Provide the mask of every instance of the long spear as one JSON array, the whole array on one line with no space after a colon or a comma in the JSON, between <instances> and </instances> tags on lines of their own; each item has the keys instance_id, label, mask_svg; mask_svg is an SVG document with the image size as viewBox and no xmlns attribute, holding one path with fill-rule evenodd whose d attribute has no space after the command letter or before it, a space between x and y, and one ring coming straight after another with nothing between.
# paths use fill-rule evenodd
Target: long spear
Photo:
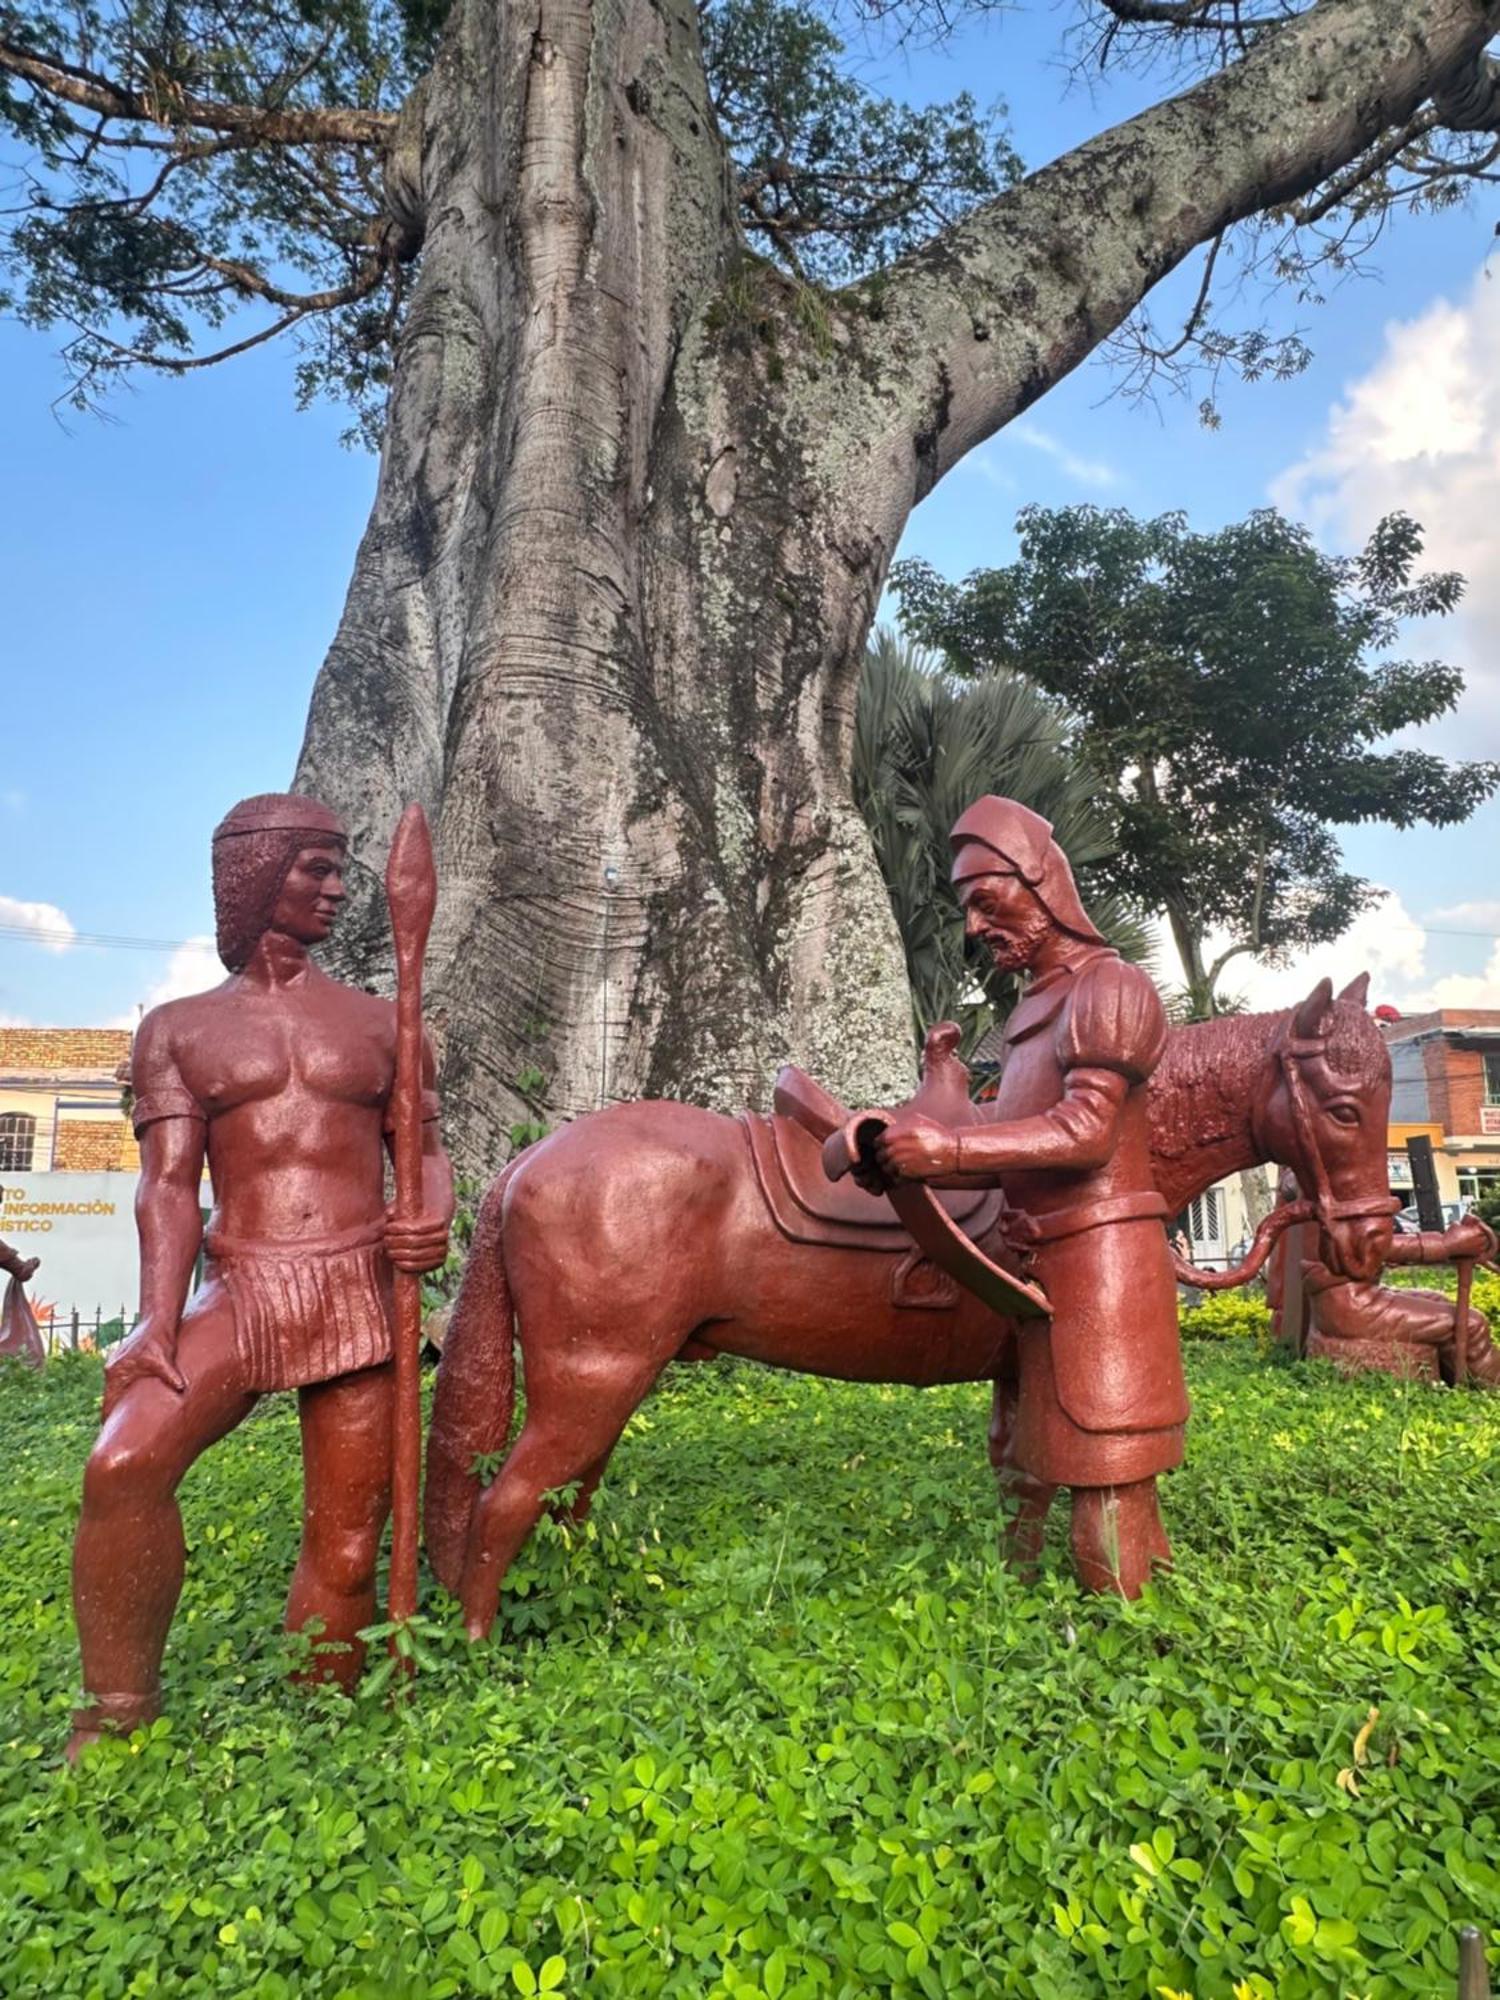
<instances>
[{"instance_id":1,"label":"long spear","mask_svg":"<svg viewBox=\"0 0 1500 2000\"><path fill-rule=\"evenodd\" d=\"M436 902L437 885L430 832L421 804L412 803L404 811L390 847L385 882L395 947L397 1039L393 1108L395 1208L397 1219L409 1222L421 1214L423 1202L422 1075L422 974L425 951ZM392 1484L392 1548L388 1601L388 1619L394 1626L411 1618L417 1609L421 1428L419 1366L421 1331L421 1278L398 1270L395 1275L396 1320ZM404 1668L410 1673L413 1661L406 1655Z\"/></svg>"}]
</instances>

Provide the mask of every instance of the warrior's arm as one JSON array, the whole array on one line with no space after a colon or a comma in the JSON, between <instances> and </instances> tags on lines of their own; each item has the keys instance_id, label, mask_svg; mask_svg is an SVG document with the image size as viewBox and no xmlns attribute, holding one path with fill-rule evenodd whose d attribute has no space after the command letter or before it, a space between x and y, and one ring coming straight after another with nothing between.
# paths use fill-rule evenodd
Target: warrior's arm
<instances>
[{"instance_id":1,"label":"warrior's arm","mask_svg":"<svg viewBox=\"0 0 1500 2000\"><path fill-rule=\"evenodd\" d=\"M141 1259L140 1318L174 1337L181 1318L203 1234L200 1194L207 1130L201 1119L169 1116L146 1126L140 1135L141 1175L135 1205Z\"/></svg>"},{"instance_id":2,"label":"warrior's arm","mask_svg":"<svg viewBox=\"0 0 1500 2000\"><path fill-rule=\"evenodd\" d=\"M923 1118L892 1125L880 1137L876 1151L883 1171L896 1178L919 1179L942 1188L991 1185L1001 1173L1032 1169L1085 1172L1105 1165L1118 1144L1121 1111L1130 1085L1126 1076L1112 1069L1080 1065L1067 1071L1063 1098L1048 1110L1024 1119L950 1129Z\"/></svg>"},{"instance_id":3,"label":"warrior's arm","mask_svg":"<svg viewBox=\"0 0 1500 2000\"><path fill-rule=\"evenodd\" d=\"M1411 1232L1395 1236L1385 1259L1387 1264L1420 1265L1450 1262L1460 1257L1493 1258L1496 1254L1494 1233L1476 1215L1463 1216L1443 1232Z\"/></svg>"},{"instance_id":4,"label":"warrior's arm","mask_svg":"<svg viewBox=\"0 0 1500 2000\"><path fill-rule=\"evenodd\" d=\"M451 1223L455 1207L454 1179L452 1165L443 1143L438 1120L432 1119L423 1124L423 1208L425 1213Z\"/></svg>"}]
</instances>

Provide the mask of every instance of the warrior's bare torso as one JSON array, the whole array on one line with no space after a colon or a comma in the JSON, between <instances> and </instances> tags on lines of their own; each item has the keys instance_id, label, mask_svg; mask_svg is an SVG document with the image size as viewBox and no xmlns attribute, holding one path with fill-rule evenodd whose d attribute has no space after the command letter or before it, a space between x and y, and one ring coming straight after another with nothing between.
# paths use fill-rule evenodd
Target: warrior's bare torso
<instances>
[{"instance_id":1,"label":"warrior's bare torso","mask_svg":"<svg viewBox=\"0 0 1500 2000\"><path fill-rule=\"evenodd\" d=\"M238 978L208 994L170 1003L151 1017L136 1064L138 1095L149 1106L174 1090L183 1092L206 1123L207 1159L216 1201L215 1227L239 1241L289 1242L334 1234L380 1218L383 1207L384 1131L395 1068L395 1014L390 1003L346 987L310 966L295 981L265 988Z\"/></svg>"}]
</instances>

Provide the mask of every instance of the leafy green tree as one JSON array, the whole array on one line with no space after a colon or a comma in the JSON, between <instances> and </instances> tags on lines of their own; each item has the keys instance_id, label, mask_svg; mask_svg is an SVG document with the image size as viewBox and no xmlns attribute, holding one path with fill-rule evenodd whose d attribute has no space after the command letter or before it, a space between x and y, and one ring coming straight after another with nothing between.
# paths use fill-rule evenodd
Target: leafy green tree
<instances>
[{"instance_id":1,"label":"leafy green tree","mask_svg":"<svg viewBox=\"0 0 1500 2000\"><path fill-rule=\"evenodd\" d=\"M299 342L298 391L303 402L325 392L352 404L365 442L377 444L392 363L420 255L420 167L401 125L402 106L420 108L420 81L434 59L451 0L188 0L112 0L78 9L0 5L0 128L24 144L19 193L0 229L0 303L38 328L63 331L74 407L87 408L111 379L141 366L175 374L210 364L292 331ZM714 110L735 168L740 225L748 243L799 277L838 281L892 260L1016 178L1020 164L1004 136L999 105L982 112L970 94L917 111L871 92L846 70L842 39L804 0L715 0L702 11L703 50ZM245 308L260 308L252 329L225 341L220 331Z\"/></svg>"},{"instance_id":2,"label":"leafy green tree","mask_svg":"<svg viewBox=\"0 0 1500 2000\"><path fill-rule=\"evenodd\" d=\"M1211 534L1191 531L1180 513L1147 520L1086 506L1021 512L1019 559L952 585L924 562L901 563L894 572L904 626L963 674L1021 673L1077 716L1082 748L1114 798L1119 847L1104 869L1109 884L1145 908L1165 913L1185 972L1189 1016L1218 1011L1220 978L1235 959L1249 954L1272 961L1339 936L1382 892L1344 868L1335 828L1362 822L1447 825L1463 821L1500 785L1500 765L1446 760L1426 750L1389 745L1394 733L1451 712L1464 685L1449 664L1381 658L1408 621L1450 613L1463 593L1457 574L1417 574L1422 532L1406 515L1388 516L1356 558L1321 553L1306 529L1267 509Z\"/></svg>"},{"instance_id":3,"label":"leafy green tree","mask_svg":"<svg viewBox=\"0 0 1500 2000\"><path fill-rule=\"evenodd\" d=\"M951 886L949 829L974 798L991 791L1019 800L1048 819L1072 862L1094 922L1128 958L1147 956L1147 928L1122 899L1101 889L1100 872L1114 850L1110 815L1099 808L1097 776L1081 761L1067 717L1020 676L1001 671L964 683L942 670L941 661L886 628L877 628L867 649L855 724L854 792L872 837L904 945L917 1040L938 1020L956 1020L964 1029L963 1051L968 1054L1014 1004L1018 982L966 947L961 909Z\"/></svg>"},{"instance_id":4,"label":"leafy green tree","mask_svg":"<svg viewBox=\"0 0 1500 2000\"><path fill-rule=\"evenodd\" d=\"M917 499L1105 342L1124 338L1148 379L1191 358L1260 375L1297 366L1300 344L1223 319L1248 268L1308 295L1398 208L1459 198L1492 178L1500 142L1499 0L1079 0L1054 12L1078 62L1159 64L1134 113L1022 177L995 119L968 100L917 113L861 90L839 23L933 37L984 0L461 0L0 0L0 121L10 190L0 222L0 284L18 313L66 338L73 396L87 405L122 368L192 369L279 335L301 344L300 391L343 395L381 451L378 488L337 633L316 684L295 782L346 811L357 855L334 964L362 984L391 977L379 860L403 805L422 799L436 825L442 890L428 963L454 1144L466 1165L494 1161L516 1123L577 1115L610 1095L671 1095L732 1106L760 1093L776 1054L798 1052L843 1096L878 1102L910 1074L909 1020L896 930L849 782L857 678L888 561ZM1148 326L1147 295L1190 264L1181 333ZM517 1081L540 1068L546 1080L535 1108ZM859 1034L848 1033L848 993L866 996Z\"/></svg>"}]
</instances>

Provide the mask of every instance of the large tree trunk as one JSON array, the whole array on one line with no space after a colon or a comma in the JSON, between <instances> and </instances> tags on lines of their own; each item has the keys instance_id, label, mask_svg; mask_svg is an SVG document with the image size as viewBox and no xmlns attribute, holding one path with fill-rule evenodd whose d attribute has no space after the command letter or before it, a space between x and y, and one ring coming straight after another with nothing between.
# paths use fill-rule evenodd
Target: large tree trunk
<instances>
[{"instance_id":1,"label":"large tree trunk","mask_svg":"<svg viewBox=\"0 0 1500 2000\"><path fill-rule=\"evenodd\" d=\"M430 983L454 1144L468 1164L494 1163L532 1102L556 1119L643 1092L725 1106L763 1099L776 1064L795 1057L850 1099L890 1098L911 1078L909 1015L894 922L850 793L849 757L858 666L884 574L910 507L951 465L1080 361L1187 252L1236 217L1311 186L1473 61L1500 14L1477 0L1327 0L1221 76L1094 141L979 213L883 281L829 300L792 285L743 253L689 0L461 0L440 62L409 109L392 163L396 207L425 217L424 267L401 352L378 494L340 630L315 692L298 781L348 812L363 868L341 948L343 969L376 980L388 971L376 878L401 805L418 797L435 818L442 884Z\"/></svg>"},{"instance_id":2,"label":"large tree trunk","mask_svg":"<svg viewBox=\"0 0 1500 2000\"><path fill-rule=\"evenodd\" d=\"M893 918L848 789L852 712L862 644L910 495L910 479L864 461L869 409L857 434L830 398L818 328L800 325L789 285L744 256L732 220L727 172L706 97L694 8L542 0L541 9L471 4L425 92L421 199L429 217L422 277L404 345L376 505L340 631L315 696L298 782L351 813L364 888L343 932L342 963L366 977L382 965L384 923L373 875L403 799L423 799L435 820L443 890L429 980L454 1135L462 1157L494 1162L525 1095L559 1118L640 1093L681 1095L726 1108L764 1097L776 1065L793 1054L857 1097L905 1092L913 1069L908 1010Z\"/></svg>"}]
</instances>

